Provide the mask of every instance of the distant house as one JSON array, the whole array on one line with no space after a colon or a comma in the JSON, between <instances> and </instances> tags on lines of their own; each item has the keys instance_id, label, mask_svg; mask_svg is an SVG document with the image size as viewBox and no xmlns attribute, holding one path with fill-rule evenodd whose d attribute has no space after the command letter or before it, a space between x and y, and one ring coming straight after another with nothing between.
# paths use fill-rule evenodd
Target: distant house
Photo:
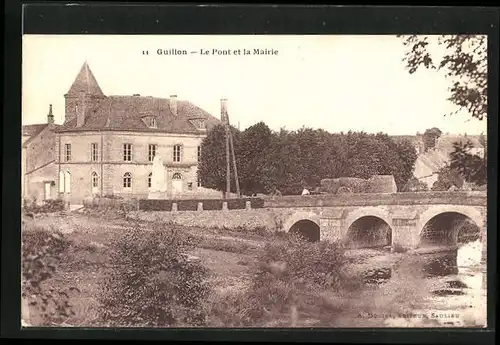
<instances>
[{"instance_id":1,"label":"distant house","mask_svg":"<svg viewBox=\"0 0 500 345\"><path fill-rule=\"evenodd\" d=\"M47 123L43 124L26 125L22 127L22 144L21 167L22 184L21 188L22 196L29 195L39 201L57 197L57 192L55 186L57 181L56 177L55 154L55 131L58 126L54 122L54 116L52 112L52 106L50 105L49 112L47 116Z\"/></svg>"},{"instance_id":2,"label":"distant house","mask_svg":"<svg viewBox=\"0 0 500 345\"><path fill-rule=\"evenodd\" d=\"M416 163L415 162L414 176L421 181L427 184L430 189L438 177L438 171L450 162L450 153L453 152L453 144L456 142L460 142L464 143L469 140L473 144L473 148L469 152L472 154L484 155L484 148L481 144L477 136L450 135L446 134L440 137L436 142L436 147L426 152L421 152L418 156Z\"/></svg>"}]
</instances>

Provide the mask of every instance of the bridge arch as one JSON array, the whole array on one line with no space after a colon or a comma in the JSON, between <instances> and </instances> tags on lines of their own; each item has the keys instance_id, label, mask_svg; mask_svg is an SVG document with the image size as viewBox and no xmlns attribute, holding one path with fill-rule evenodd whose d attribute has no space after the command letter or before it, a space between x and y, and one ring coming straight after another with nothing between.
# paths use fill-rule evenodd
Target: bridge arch
<instances>
[{"instance_id":1,"label":"bridge arch","mask_svg":"<svg viewBox=\"0 0 500 345\"><path fill-rule=\"evenodd\" d=\"M458 245L461 241L460 236L467 241L467 238L482 238L485 234L485 221L482 211L476 207L461 205L439 205L428 209L420 215L416 228L419 233L419 247L439 245ZM462 229L466 229L467 233L463 233Z\"/></svg>"},{"instance_id":2,"label":"bridge arch","mask_svg":"<svg viewBox=\"0 0 500 345\"><path fill-rule=\"evenodd\" d=\"M392 225L390 221L389 213L387 210L377 207L366 207L355 210L349 213L344 222L342 238L344 243L349 246L360 247L378 247L392 245Z\"/></svg>"},{"instance_id":3,"label":"bridge arch","mask_svg":"<svg viewBox=\"0 0 500 345\"><path fill-rule=\"evenodd\" d=\"M313 212L297 212L290 216L283 225L283 229L288 233L299 233L307 239L311 241L320 241L320 216Z\"/></svg>"}]
</instances>

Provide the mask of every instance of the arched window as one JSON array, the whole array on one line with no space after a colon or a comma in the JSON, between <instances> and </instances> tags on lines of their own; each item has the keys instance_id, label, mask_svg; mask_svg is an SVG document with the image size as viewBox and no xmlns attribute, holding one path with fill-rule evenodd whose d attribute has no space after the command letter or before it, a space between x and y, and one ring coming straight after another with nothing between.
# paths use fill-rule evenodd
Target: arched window
<instances>
[{"instance_id":1,"label":"arched window","mask_svg":"<svg viewBox=\"0 0 500 345\"><path fill-rule=\"evenodd\" d=\"M124 174L123 181L123 187L126 188L131 188L131 185L132 177L131 173L128 172Z\"/></svg>"},{"instance_id":2,"label":"arched window","mask_svg":"<svg viewBox=\"0 0 500 345\"><path fill-rule=\"evenodd\" d=\"M92 187L97 188L98 186L98 174L96 172L92 172Z\"/></svg>"},{"instance_id":3,"label":"arched window","mask_svg":"<svg viewBox=\"0 0 500 345\"><path fill-rule=\"evenodd\" d=\"M66 193L70 193L71 191L71 175L69 171L66 171L65 174L65 180L64 178L65 186L65 191Z\"/></svg>"},{"instance_id":4,"label":"arched window","mask_svg":"<svg viewBox=\"0 0 500 345\"><path fill-rule=\"evenodd\" d=\"M153 173L149 173L148 178L148 188L151 188L152 174Z\"/></svg>"},{"instance_id":5,"label":"arched window","mask_svg":"<svg viewBox=\"0 0 500 345\"><path fill-rule=\"evenodd\" d=\"M59 174L59 193L64 193L65 189L65 175L64 171L60 171Z\"/></svg>"},{"instance_id":6,"label":"arched window","mask_svg":"<svg viewBox=\"0 0 500 345\"><path fill-rule=\"evenodd\" d=\"M182 175L179 173L174 173L172 177L173 180L180 180L182 179Z\"/></svg>"}]
</instances>

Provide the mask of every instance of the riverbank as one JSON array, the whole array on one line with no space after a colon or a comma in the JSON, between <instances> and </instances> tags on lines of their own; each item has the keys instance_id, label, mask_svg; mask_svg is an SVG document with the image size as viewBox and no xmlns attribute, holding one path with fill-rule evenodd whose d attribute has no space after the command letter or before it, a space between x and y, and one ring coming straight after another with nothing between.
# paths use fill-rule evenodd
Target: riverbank
<instances>
[{"instance_id":1,"label":"riverbank","mask_svg":"<svg viewBox=\"0 0 500 345\"><path fill-rule=\"evenodd\" d=\"M294 327L309 327L319 325L325 327L453 327L464 325L482 325L485 289L480 295L481 288L477 288L478 273L483 269L479 266L471 271L460 269L458 275L422 280L406 275L394 274L390 269L402 261L405 254L392 253L383 249L350 250L345 255L350 261L348 272L352 277L364 276L370 283L362 290L339 294L334 291L319 291L306 310L299 311ZM111 255L114 251L114 242L126 233L132 224L120 214L68 212L63 213L40 215L36 220L25 218L23 228L41 227L50 231L61 231L72 244L65 255L65 259L58 268L54 276L44 283L49 288L55 289L76 286L80 292L71 294L69 302L75 307L75 315L70 316L59 326L99 327L99 306L98 302L99 286L109 273L112 265ZM277 239L278 234L270 234L260 231L246 231L242 229L225 229L177 226L177 230L190 235L196 241L196 246L189 254L211 271L210 278L219 302L244 290L251 282L259 263L257 259L266 244ZM466 294L439 296L433 295L433 291L448 289L447 284L454 280L463 282L467 287L460 288ZM330 321L325 321L325 311L321 308L333 308L339 313ZM29 324L36 325L41 321L35 308L31 308ZM282 315L276 315L275 320L264 327L272 327L288 320ZM140 221L134 224L146 229L149 223ZM460 313L459 318L445 316ZM424 318L417 315L429 315ZM438 316L432 317L433 312Z\"/></svg>"}]
</instances>

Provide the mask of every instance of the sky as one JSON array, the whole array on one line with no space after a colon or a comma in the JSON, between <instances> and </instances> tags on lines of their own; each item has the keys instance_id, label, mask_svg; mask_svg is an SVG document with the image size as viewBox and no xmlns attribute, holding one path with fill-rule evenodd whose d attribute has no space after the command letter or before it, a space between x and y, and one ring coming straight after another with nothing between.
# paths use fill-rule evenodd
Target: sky
<instances>
[{"instance_id":1,"label":"sky","mask_svg":"<svg viewBox=\"0 0 500 345\"><path fill-rule=\"evenodd\" d=\"M128 36L102 35L23 35L23 89L22 124L44 123L51 103L57 124L64 122L64 95L69 89L83 64L86 60L105 95L141 95L167 98L175 93L179 99L188 100L215 116L220 118L220 98L227 98L230 122L243 129L263 120L273 131L284 127L291 130L303 127L322 128L330 132L362 131L374 133L381 131L393 135L411 135L436 126L445 133L470 134L486 133L486 122L474 119L465 112L450 117L445 115L457 109L448 101L450 82L441 72L421 70L410 76L402 60L405 50L401 40L395 36L312 35L306 36L239 35L223 36L179 36L146 35ZM158 55L157 49L166 50L175 49L188 51L188 55ZM257 55L252 54L255 48L272 50L278 54ZM213 53L213 49L230 51L230 55ZM244 55L244 48L252 53ZM201 55L202 50L210 54Z\"/></svg>"}]
</instances>

